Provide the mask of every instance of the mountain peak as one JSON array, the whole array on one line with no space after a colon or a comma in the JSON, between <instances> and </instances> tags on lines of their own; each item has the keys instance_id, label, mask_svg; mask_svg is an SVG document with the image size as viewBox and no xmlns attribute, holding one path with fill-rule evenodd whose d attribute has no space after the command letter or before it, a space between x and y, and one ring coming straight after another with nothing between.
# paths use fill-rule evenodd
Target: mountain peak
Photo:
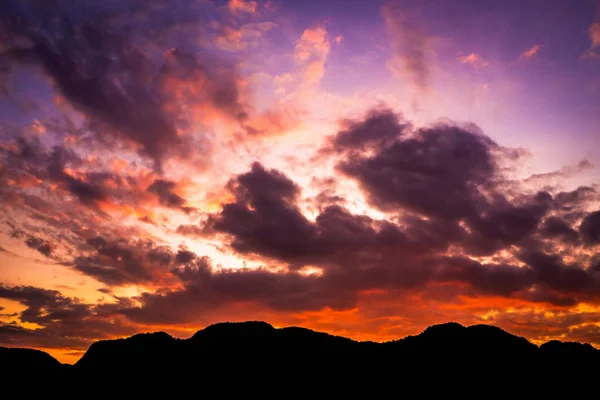
<instances>
[{"instance_id":1,"label":"mountain peak","mask_svg":"<svg viewBox=\"0 0 600 400\"><path fill-rule=\"evenodd\" d=\"M452 334L462 332L466 327L456 322L449 322L445 323L429 326L421 335L435 334Z\"/></svg>"},{"instance_id":2,"label":"mountain peak","mask_svg":"<svg viewBox=\"0 0 600 400\"><path fill-rule=\"evenodd\" d=\"M217 335L236 336L260 336L273 333L275 329L273 326L263 321L245 321L243 322L223 322L210 325L194 334L191 339L208 334L212 335L219 334Z\"/></svg>"}]
</instances>

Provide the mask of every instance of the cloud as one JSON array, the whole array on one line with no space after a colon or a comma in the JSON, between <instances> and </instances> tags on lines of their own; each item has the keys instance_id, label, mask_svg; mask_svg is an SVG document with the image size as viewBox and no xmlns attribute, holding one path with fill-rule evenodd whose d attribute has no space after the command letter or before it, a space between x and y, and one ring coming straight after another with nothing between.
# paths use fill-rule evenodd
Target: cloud
<instances>
[{"instance_id":1,"label":"cloud","mask_svg":"<svg viewBox=\"0 0 600 400\"><path fill-rule=\"evenodd\" d=\"M582 57L596 57L599 55L597 51L600 46L600 3L597 4L597 9L595 21L590 25L587 31L589 38L591 42L589 49L584 53Z\"/></svg>"},{"instance_id":2,"label":"cloud","mask_svg":"<svg viewBox=\"0 0 600 400\"><path fill-rule=\"evenodd\" d=\"M243 24L239 29L232 26L223 25L222 30L215 40L215 44L219 48L226 51L238 51L250 48L254 48L259 46L265 33L277 27L277 24L267 21L268 22L254 23L249 23Z\"/></svg>"},{"instance_id":3,"label":"cloud","mask_svg":"<svg viewBox=\"0 0 600 400\"><path fill-rule=\"evenodd\" d=\"M425 285L428 280L435 279L442 282L458 280L473 284L483 292L509 294L530 285L531 276L529 271L509 266L483 266L479 263L460 259L437 261L445 266L437 272L430 266L423 264L413 269L406 267L394 272L391 266L369 269L360 269L343 272L334 270L323 275L304 275L299 272L274 272L263 269L220 270L216 272L204 256L193 260L175 272L182 280L184 288L160 294L144 294L138 298L142 306L121 310L124 314L136 322L151 323L183 323L193 321L196 314L239 304L254 304L276 311L307 311L320 310L326 307L339 310L350 309L355 306L361 289L403 288L407 290L412 287Z\"/></svg>"},{"instance_id":4,"label":"cloud","mask_svg":"<svg viewBox=\"0 0 600 400\"><path fill-rule=\"evenodd\" d=\"M457 285L452 287L467 296L504 296L534 303L544 303L559 307L573 306L581 301L597 301L600 281L596 275L576 265L565 264L560 258L532 248L524 249L518 257L526 263L526 267L505 263L482 263L464 256L451 256L433 255L431 246L417 256L411 242L403 244L404 233L390 227L376 231L364 217L354 216L339 208L333 208L320 216L318 223L323 229L322 237L315 240L329 241L327 248L315 263L324 267L322 274L304 275L301 268L297 271L276 272L265 269L215 269L206 257L197 257L188 252L184 264L173 272L183 281L183 288L159 294L145 294L139 297L140 306L122 310L132 320L145 323L184 323L193 321L197 314L242 304L252 307L257 306L280 312L288 311L303 312L321 310L325 307L337 310L354 309L364 291L377 290L411 293L429 293L429 287L436 284ZM333 249L344 250L333 257Z\"/></svg>"},{"instance_id":5,"label":"cloud","mask_svg":"<svg viewBox=\"0 0 600 400\"><path fill-rule=\"evenodd\" d=\"M540 233L545 236L552 238L560 238L566 242L575 244L579 242L579 235L577 231L571 227L569 223L563 219L559 217L548 217L540 228Z\"/></svg>"},{"instance_id":6,"label":"cloud","mask_svg":"<svg viewBox=\"0 0 600 400\"><path fill-rule=\"evenodd\" d=\"M480 189L493 182L498 167L492 154L498 145L487 137L452 125L440 125L432 128L420 129L409 136L401 129L384 131L394 133L399 136L370 156L353 154L339 163L338 168L340 172L357 180L368 197L372 205L385 211L401 208L431 217L454 218L472 216L486 201ZM360 124L356 124L352 130L342 131L335 136L335 141L342 142L362 131L368 132L370 127L374 122L374 118L371 114Z\"/></svg>"},{"instance_id":7,"label":"cloud","mask_svg":"<svg viewBox=\"0 0 600 400\"><path fill-rule=\"evenodd\" d=\"M551 180L559 178L562 179L568 178L582 172L588 170L596 168L589 160L583 158L580 162L573 166L566 166L556 171L546 173L534 174L530 176L523 181L526 183L549 184L553 181Z\"/></svg>"},{"instance_id":8,"label":"cloud","mask_svg":"<svg viewBox=\"0 0 600 400\"><path fill-rule=\"evenodd\" d=\"M536 56L541 48L542 48L542 45L538 44L536 44L530 48L525 50L521 53L521 58L530 58Z\"/></svg>"},{"instance_id":9,"label":"cloud","mask_svg":"<svg viewBox=\"0 0 600 400\"><path fill-rule=\"evenodd\" d=\"M254 114L247 119L244 123L244 128L248 135L252 137L261 136L270 136L279 135L287 133L292 129L298 127L301 123L302 112L293 106L279 104L270 109Z\"/></svg>"},{"instance_id":10,"label":"cloud","mask_svg":"<svg viewBox=\"0 0 600 400\"><path fill-rule=\"evenodd\" d=\"M255 14L257 6L257 1L235 0L229 0L228 4L228 8L232 14Z\"/></svg>"},{"instance_id":11,"label":"cloud","mask_svg":"<svg viewBox=\"0 0 600 400\"><path fill-rule=\"evenodd\" d=\"M176 230L176 233L186 236L197 238L205 236L206 232L200 226L196 225L179 225Z\"/></svg>"},{"instance_id":12,"label":"cloud","mask_svg":"<svg viewBox=\"0 0 600 400\"><path fill-rule=\"evenodd\" d=\"M403 134L404 131L411 129L410 125L401 120L401 116L399 116L391 110L386 108L376 108L369 111L364 121L350 120L342 121L344 129L334 136L330 137L329 145L325 147L324 152L327 153L349 150L357 151L363 151L371 149L379 149Z\"/></svg>"},{"instance_id":13,"label":"cloud","mask_svg":"<svg viewBox=\"0 0 600 400\"><path fill-rule=\"evenodd\" d=\"M208 220L207 226L212 230L233 234L235 238L231 245L238 251L249 253L257 252L276 255L285 258L310 254L309 242L314 229L295 205L300 192L300 187L279 172L266 170L260 163L253 163L251 172L238 176L235 180L231 180L228 185L236 198L236 202L223 205L222 213ZM280 235L285 231L286 235Z\"/></svg>"},{"instance_id":14,"label":"cloud","mask_svg":"<svg viewBox=\"0 0 600 400\"><path fill-rule=\"evenodd\" d=\"M87 249L82 246L80 255L71 261L65 261L64 265L71 266L76 270L94 278L100 282L113 286L120 286L128 284L139 284L144 283L148 285L154 283L159 284L161 279L168 279L169 267L176 255L166 246L159 246L150 240L107 239L101 236L88 237L86 241Z\"/></svg>"},{"instance_id":15,"label":"cloud","mask_svg":"<svg viewBox=\"0 0 600 400\"><path fill-rule=\"evenodd\" d=\"M427 88L429 84L431 72L429 62L432 38L413 20L403 13L396 7L389 3L382 5L381 12L384 19L386 28L391 41L392 58L387 63L388 68L396 75L403 79L407 74L418 89L423 90Z\"/></svg>"},{"instance_id":16,"label":"cloud","mask_svg":"<svg viewBox=\"0 0 600 400\"><path fill-rule=\"evenodd\" d=\"M298 65L302 68L304 81L307 85L314 85L319 83L325 73L325 64L331 48L331 43L326 29L322 26L318 26L313 28L309 28L304 31L296 45L295 52L295 58Z\"/></svg>"},{"instance_id":17,"label":"cloud","mask_svg":"<svg viewBox=\"0 0 600 400\"><path fill-rule=\"evenodd\" d=\"M135 332L135 327L110 311L113 306L95 306L81 302L73 298L65 297L57 291L38 288L30 286L0 286L0 298L19 302L26 307L19 315L19 320L25 323L36 324L40 328L30 329L12 324L0 324L0 343L19 346L23 345L47 348L65 348L85 350L93 340L101 338L109 338L115 335L127 335ZM123 303L116 307L124 307Z\"/></svg>"},{"instance_id":18,"label":"cloud","mask_svg":"<svg viewBox=\"0 0 600 400\"><path fill-rule=\"evenodd\" d=\"M18 136L13 150L5 153L5 163L12 168L0 177L4 182L13 181L16 185L6 185L5 189L7 196L4 200L9 200L8 191L16 192L22 196L19 189L27 189L28 183L21 183L23 175L34 181L34 185L41 187L49 185L55 189L59 189L76 198L81 204L91 207L97 207L98 203L107 199L111 190L106 186L109 181L114 180L119 181L119 178L111 174L94 172L79 174L75 174L74 170L83 165L83 160L76 154L68 148L58 146L48 149L41 146L38 140L29 140Z\"/></svg>"},{"instance_id":19,"label":"cloud","mask_svg":"<svg viewBox=\"0 0 600 400\"><path fill-rule=\"evenodd\" d=\"M486 67L489 65L489 62L485 60L482 56L475 53L471 53L465 56L459 56L457 59L458 62L462 64L466 64L470 65L474 68L476 69Z\"/></svg>"},{"instance_id":20,"label":"cloud","mask_svg":"<svg viewBox=\"0 0 600 400\"><path fill-rule=\"evenodd\" d=\"M452 226L439 226L436 233L428 223L417 221L405 232L389 221L377 221L363 215L355 215L339 205L329 205L311 222L301 212L297 204L300 194L298 186L277 170L267 170L262 165L254 163L250 172L240 175L228 185L235 195L235 202L222 204L222 211L209 217L205 230L231 235L230 247L241 254L253 254L287 262L294 270L309 265L325 266L331 263L348 263L348 268L360 259L357 253L391 248L395 252L418 253L435 248L446 248L456 234ZM356 259L350 262L353 253Z\"/></svg>"},{"instance_id":21,"label":"cloud","mask_svg":"<svg viewBox=\"0 0 600 400\"><path fill-rule=\"evenodd\" d=\"M579 230L582 237L587 244L594 245L600 244L600 211L596 211L587 215L583 220L580 226Z\"/></svg>"},{"instance_id":22,"label":"cloud","mask_svg":"<svg viewBox=\"0 0 600 400\"><path fill-rule=\"evenodd\" d=\"M176 186L175 182L162 179L157 179L148 187L147 191L153 193L157 195L161 204L167 207L171 208L180 209L187 213L188 213L193 209L185 206L186 200L178 195L173 191Z\"/></svg>"},{"instance_id":23,"label":"cloud","mask_svg":"<svg viewBox=\"0 0 600 400\"><path fill-rule=\"evenodd\" d=\"M226 270L214 273L209 272L205 259L199 259L179 272L184 284L184 289L163 294L159 296L149 294L140 296L142 306L123 310L122 312L134 321L148 323L180 323L194 320L194 315L230 305L258 303L270 308L281 311L320 309L325 306L337 307L335 303L340 302L339 306L344 308L346 299L336 299L339 293L326 292L317 278L306 277L296 273L274 273L261 269L245 270Z\"/></svg>"},{"instance_id":24,"label":"cloud","mask_svg":"<svg viewBox=\"0 0 600 400\"><path fill-rule=\"evenodd\" d=\"M42 254L49 257L52 251L52 247L48 241L37 237L31 236L25 242L27 246L31 248L36 250Z\"/></svg>"},{"instance_id":25,"label":"cloud","mask_svg":"<svg viewBox=\"0 0 600 400\"><path fill-rule=\"evenodd\" d=\"M591 45L590 50L593 50L600 46L600 23L596 22L591 25L588 30L588 33L591 41Z\"/></svg>"},{"instance_id":26,"label":"cloud","mask_svg":"<svg viewBox=\"0 0 600 400\"><path fill-rule=\"evenodd\" d=\"M189 143L179 134L184 129L179 121L186 117L182 109L171 105L181 100L180 95L194 85L203 92L186 97L186 106L208 103L234 118L243 118L244 112L240 103L239 92L233 73L214 67L215 62L200 63L195 57L180 50L169 51L157 62L149 57L146 52L135 44L137 39L127 32L127 27L118 25L128 18L124 10L114 9L104 18L96 18L93 12L84 7L78 16L60 7L46 10L40 17L37 9L32 10L15 4L10 14L0 20L7 48L1 57L13 64L31 64L39 67L51 81L58 94L86 116L97 130L101 130L100 141L106 142L108 136L136 145L141 154L153 160L157 171L161 171L163 162L174 154L185 155ZM168 21L155 20L154 30L166 32L172 27ZM47 24L36 24L36 17L42 18Z\"/></svg>"},{"instance_id":27,"label":"cloud","mask_svg":"<svg viewBox=\"0 0 600 400\"><path fill-rule=\"evenodd\" d=\"M449 124L440 124L430 128L415 129L397 115L383 108L367 112L363 121L345 121L341 130L329 139L327 155L337 151L340 171L358 180L373 205L395 217L379 220L352 213L337 203L325 206L312 222L300 212L299 204L302 194L299 187L281 172L255 163L249 172L239 175L227 184L235 200L224 204L221 211L212 215L204 227L206 231L230 236L229 246L239 254L259 256L266 262L284 262L291 273L302 272L306 267L316 268L321 272L310 277L316 286L325 285L327 291L347 307L352 307L364 290L422 291L434 284L467 284L469 296L506 296L527 302L569 307L584 301L597 302L598 275L586 269L586 257L574 262L566 262L567 254L553 254L554 242L576 253L578 234L567 219L549 215L550 211L564 207L570 197L576 203L583 200L577 194L537 192L508 196L499 165L498 145L480 132ZM593 214L589 214L580 229L593 235ZM461 200L449 205L449 198Z\"/></svg>"},{"instance_id":28,"label":"cloud","mask_svg":"<svg viewBox=\"0 0 600 400\"><path fill-rule=\"evenodd\" d=\"M386 213L425 218L433 223L460 225L461 229L456 228L456 238L466 250L476 255L490 254L530 237L550 210L555 207L562 207L569 201L567 193L558 193L556 197L545 191L528 193L525 189L518 197L505 191L507 178L503 176L501 165L506 153L493 141L475 128L446 123L417 129L397 115L389 112L374 111L366 114L363 121L355 121L330 138L325 153L335 152L339 155L336 168L340 172L356 181L371 205Z\"/></svg>"}]
</instances>

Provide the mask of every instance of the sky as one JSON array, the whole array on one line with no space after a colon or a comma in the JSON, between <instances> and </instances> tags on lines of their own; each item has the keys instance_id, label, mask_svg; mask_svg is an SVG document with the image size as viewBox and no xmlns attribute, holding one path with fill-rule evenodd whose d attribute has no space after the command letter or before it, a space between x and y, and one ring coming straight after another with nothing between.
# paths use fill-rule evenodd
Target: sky
<instances>
[{"instance_id":1,"label":"sky","mask_svg":"<svg viewBox=\"0 0 600 400\"><path fill-rule=\"evenodd\" d=\"M159 330L181 338L218 321L264 320L277 327L295 325L361 340L385 341L419 333L429 325L453 321L465 324L493 324L538 344L551 339L588 342L600 349L600 4L595 0L467 0L339 1L87 0L4 0L0 8L0 346L42 348L63 362L74 363L94 341Z\"/></svg>"}]
</instances>

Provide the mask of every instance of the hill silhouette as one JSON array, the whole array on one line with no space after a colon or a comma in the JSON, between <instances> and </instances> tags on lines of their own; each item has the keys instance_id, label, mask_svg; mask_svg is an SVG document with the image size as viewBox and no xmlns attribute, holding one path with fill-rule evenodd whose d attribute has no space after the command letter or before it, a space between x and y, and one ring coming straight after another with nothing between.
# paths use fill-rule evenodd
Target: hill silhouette
<instances>
[{"instance_id":1,"label":"hill silhouette","mask_svg":"<svg viewBox=\"0 0 600 400\"><path fill-rule=\"evenodd\" d=\"M538 346L521 337L513 335L497 327L485 325L463 326L457 323L448 323L429 327L421 334L383 343L363 342L297 327L276 328L264 322L251 321L239 323L218 323L199 331L188 339L175 338L164 332L138 334L127 338L94 342L74 366L61 364L49 355L38 350L0 348L0 369L15 371L19 369L47 369L89 378L108 371L122 378L116 371L148 371L152 372L201 371L204 378L221 374L284 373L306 368L307 372L319 374L344 373L348 376L375 376L384 371L403 369L403 379L418 375L437 376L459 373L464 374L503 369L516 379L525 379L533 373L545 372L548 376L556 376L561 371L573 373L590 365L600 365L600 351L587 344L553 341Z\"/></svg>"},{"instance_id":2,"label":"hill silhouette","mask_svg":"<svg viewBox=\"0 0 600 400\"><path fill-rule=\"evenodd\" d=\"M11 369L54 369L60 367L62 364L57 360L45 352L37 350L25 348L12 348L0 347L0 369L4 370Z\"/></svg>"}]
</instances>

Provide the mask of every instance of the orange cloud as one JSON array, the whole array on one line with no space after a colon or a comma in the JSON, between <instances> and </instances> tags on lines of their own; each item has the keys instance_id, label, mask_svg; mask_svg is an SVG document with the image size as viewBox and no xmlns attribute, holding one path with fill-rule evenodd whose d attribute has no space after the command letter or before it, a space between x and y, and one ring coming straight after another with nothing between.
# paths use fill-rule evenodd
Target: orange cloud
<instances>
[{"instance_id":1,"label":"orange cloud","mask_svg":"<svg viewBox=\"0 0 600 400\"><path fill-rule=\"evenodd\" d=\"M462 64L466 64L470 65L476 69L489 66L489 62L487 61L481 56L475 53L470 53L469 55L463 56L457 58L457 61Z\"/></svg>"},{"instance_id":2,"label":"orange cloud","mask_svg":"<svg viewBox=\"0 0 600 400\"><path fill-rule=\"evenodd\" d=\"M522 52L521 57L530 58L534 56L538 53L542 46L542 45L537 44L532 47Z\"/></svg>"},{"instance_id":3,"label":"orange cloud","mask_svg":"<svg viewBox=\"0 0 600 400\"><path fill-rule=\"evenodd\" d=\"M300 122L298 112L290 107L279 106L274 109L263 112L255 115L250 118L245 126L247 130L251 135L255 134L263 135L282 134L298 126Z\"/></svg>"},{"instance_id":4,"label":"orange cloud","mask_svg":"<svg viewBox=\"0 0 600 400\"><path fill-rule=\"evenodd\" d=\"M597 23L594 23L589 27L588 32L590 39L592 43L591 45L591 49L594 49L600 46L600 22L595 22Z\"/></svg>"},{"instance_id":5,"label":"orange cloud","mask_svg":"<svg viewBox=\"0 0 600 400\"><path fill-rule=\"evenodd\" d=\"M256 11L257 3L256 1L234 0L230 0L228 4L228 8L232 14L238 14L245 13L254 14Z\"/></svg>"},{"instance_id":6,"label":"orange cloud","mask_svg":"<svg viewBox=\"0 0 600 400\"><path fill-rule=\"evenodd\" d=\"M305 84L314 85L319 83L325 72L325 63L331 48L331 44L326 29L322 26L316 26L318 27L306 29L301 36L296 46L295 53L296 62L302 67Z\"/></svg>"}]
</instances>

